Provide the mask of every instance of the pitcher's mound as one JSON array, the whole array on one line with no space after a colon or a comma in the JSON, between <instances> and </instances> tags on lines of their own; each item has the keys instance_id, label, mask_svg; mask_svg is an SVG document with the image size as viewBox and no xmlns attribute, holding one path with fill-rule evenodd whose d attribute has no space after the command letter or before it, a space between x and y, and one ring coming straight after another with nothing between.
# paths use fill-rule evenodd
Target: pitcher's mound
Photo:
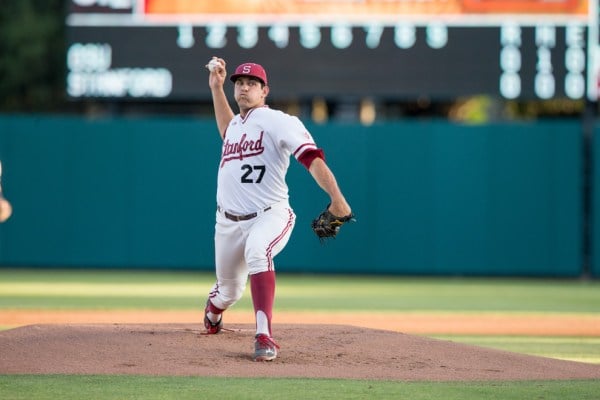
<instances>
[{"instance_id":1,"label":"pitcher's mound","mask_svg":"<svg viewBox=\"0 0 600 400\"><path fill-rule=\"evenodd\" d=\"M274 362L257 363L252 361L254 326L242 324L228 325L229 329L217 335L204 335L199 325L183 324L81 324L77 325L33 325L0 332L0 374L125 374L248 377L297 377L440 381L501 380L600 379L600 365L573 362L525 355L387 331L336 325L275 325L275 339L281 347L278 358Z\"/></svg>"}]
</instances>

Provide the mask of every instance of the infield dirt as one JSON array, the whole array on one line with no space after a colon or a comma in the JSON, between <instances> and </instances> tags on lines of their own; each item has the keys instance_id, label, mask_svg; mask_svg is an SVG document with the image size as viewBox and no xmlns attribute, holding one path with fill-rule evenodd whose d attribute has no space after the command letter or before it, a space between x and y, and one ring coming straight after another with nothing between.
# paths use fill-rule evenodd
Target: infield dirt
<instances>
[{"instance_id":1,"label":"infield dirt","mask_svg":"<svg viewBox=\"0 0 600 400\"><path fill-rule=\"evenodd\" d=\"M423 313L401 312L384 313L344 312L328 313L277 311L274 317L274 324L324 324L349 325L367 328L375 328L418 335L508 335L600 337L600 315L593 314L529 313L520 314L512 313ZM190 311L174 310L8 310L0 310L0 326L9 327L38 324L129 323L200 323L203 317L202 310ZM237 310L227 310L226 323L254 323L252 312Z\"/></svg>"}]
</instances>

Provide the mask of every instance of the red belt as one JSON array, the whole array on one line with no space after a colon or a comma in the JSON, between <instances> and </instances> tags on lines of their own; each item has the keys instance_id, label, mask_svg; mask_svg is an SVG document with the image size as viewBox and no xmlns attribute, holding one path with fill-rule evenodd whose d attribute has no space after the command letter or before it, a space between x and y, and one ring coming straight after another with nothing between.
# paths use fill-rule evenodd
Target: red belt
<instances>
[{"instance_id":1,"label":"red belt","mask_svg":"<svg viewBox=\"0 0 600 400\"><path fill-rule=\"evenodd\" d=\"M259 213L257 212L245 215L237 215L231 214L226 211L223 211L225 217L233 221L239 222L240 221L244 221L252 219L258 216ZM270 205L269 207L265 208L262 212L265 212L271 209ZM221 211L220 207L218 205L218 210Z\"/></svg>"}]
</instances>

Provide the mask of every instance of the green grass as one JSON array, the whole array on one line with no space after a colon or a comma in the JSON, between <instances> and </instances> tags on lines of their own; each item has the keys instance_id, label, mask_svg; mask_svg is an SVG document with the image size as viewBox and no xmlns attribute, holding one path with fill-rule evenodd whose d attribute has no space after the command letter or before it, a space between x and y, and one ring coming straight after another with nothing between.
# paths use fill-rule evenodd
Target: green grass
<instances>
[{"instance_id":1,"label":"green grass","mask_svg":"<svg viewBox=\"0 0 600 400\"><path fill-rule=\"evenodd\" d=\"M268 399L272 400L329 399L403 399L418 400L435 399L454 400L477 399L493 400L500 399L588 400L597 399L600 388L600 381L539 381L517 382L392 382L388 381L313 379L309 381L301 379L266 378L262 379L230 378L116 376L25 376L0 376L0 394L4 400L53 400L90 399L117 400L134 399L147 400L170 399L184 400L189 399Z\"/></svg>"},{"instance_id":2,"label":"green grass","mask_svg":"<svg viewBox=\"0 0 600 400\"><path fill-rule=\"evenodd\" d=\"M430 337L463 343L509 351L513 352L560 359L590 363L600 364L600 337L556 337L552 336L544 337L522 336L486 336L464 335L431 335Z\"/></svg>"},{"instance_id":3,"label":"green grass","mask_svg":"<svg viewBox=\"0 0 600 400\"><path fill-rule=\"evenodd\" d=\"M366 399L442 399L446 400L503 399L600 399L600 381L475 382L408 382L308 379L250 379L183 377L20 375L0 375L0 399L161 399L196 399L205 398L234 399ZM414 278L387 276L345 276L295 275L278 273L276 309L284 311L346 312L422 312L509 313L558 313L596 316L600 311L600 281L536 279L496 279ZM22 270L0 269L0 311L9 309L120 310L152 309L197 310L201 308L214 280L213 273L179 272L65 270ZM438 338L533 355L600 363L600 338L485 336L445 336ZM252 309L248 292L235 308L241 310Z\"/></svg>"},{"instance_id":4,"label":"green grass","mask_svg":"<svg viewBox=\"0 0 600 400\"><path fill-rule=\"evenodd\" d=\"M565 313L596 313L600 311L600 282L571 280L543 280L426 278L300 275L278 273L277 309L284 311L313 310L318 311L354 311L475 312L542 312ZM203 304L214 279L212 273L170 272L61 271L35 270L34 271L0 270L0 308L29 309L196 309ZM245 295L236 308L251 309L249 296Z\"/></svg>"}]
</instances>

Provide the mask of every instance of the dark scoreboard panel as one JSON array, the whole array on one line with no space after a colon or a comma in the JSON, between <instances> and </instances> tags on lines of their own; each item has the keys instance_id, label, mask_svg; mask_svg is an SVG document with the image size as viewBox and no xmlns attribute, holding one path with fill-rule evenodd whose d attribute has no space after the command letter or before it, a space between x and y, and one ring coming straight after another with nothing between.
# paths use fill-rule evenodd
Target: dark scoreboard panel
<instances>
[{"instance_id":1,"label":"dark scoreboard panel","mask_svg":"<svg viewBox=\"0 0 600 400\"><path fill-rule=\"evenodd\" d=\"M330 22L305 20L263 22L244 17L237 20L225 20L214 17L197 21L176 16L168 18L136 18L133 0L76 0L67 22L68 41L66 90L71 98L151 99L181 101L209 100L205 65L212 55L227 59L230 72L239 63L251 61L263 64L269 73L271 96L276 98L345 97L378 97L390 99L413 99L424 96L434 99L449 99L461 96L485 94L510 99L586 98L588 88L588 24L581 18L539 18L512 18L509 14L481 20L471 17L463 22L432 18L422 20L400 19L396 22L334 18Z\"/></svg>"}]
</instances>

